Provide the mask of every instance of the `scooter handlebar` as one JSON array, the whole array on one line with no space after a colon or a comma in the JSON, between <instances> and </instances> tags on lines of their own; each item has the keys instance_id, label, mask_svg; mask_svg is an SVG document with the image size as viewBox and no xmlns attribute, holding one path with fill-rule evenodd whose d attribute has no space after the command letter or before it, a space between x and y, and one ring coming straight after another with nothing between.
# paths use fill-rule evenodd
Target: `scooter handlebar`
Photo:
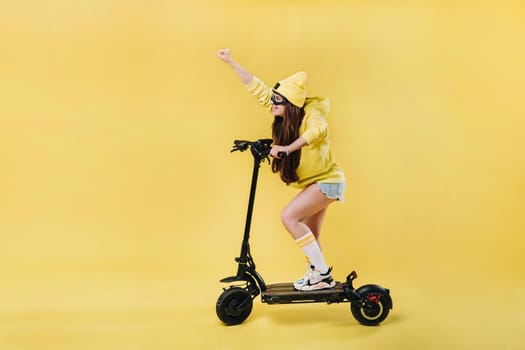
<instances>
[{"instance_id":1,"label":"scooter handlebar","mask_svg":"<svg viewBox=\"0 0 525 350\"><path fill-rule=\"evenodd\" d=\"M234 145L231 152L239 151L243 152L250 149L253 156L259 162L265 159L269 161L269 154L271 149L271 145L273 141L272 139L260 139L255 141L239 140L234 140Z\"/></svg>"},{"instance_id":2,"label":"scooter handlebar","mask_svg":"<svg viewBox=\"0 0 525 350\"><path fill-rule=\"evenodd\" d=\"M259 154L265 157L269 154L271 147L272 139L261 139L256 141L238 140L234 140L234 145L231 152L239 151L243 152L247 150L248 148L253 147L257 150ZM288 156L286 152L278 152L277 156L281 159L287 158Z\"/></svg>"},{"instance_id":3,"label":"scooter handlebar","mask_svg":"<svg viewBox=\"0 0 525 350\"><path fill-rule=\"evenodd\" d=\"M231 151L230 152L240 151L243 152L248 149L248 148L251 144L251 142L250 141L240 140L235 140L234 143L234 145Z\"/></svg>"}]
</instances>

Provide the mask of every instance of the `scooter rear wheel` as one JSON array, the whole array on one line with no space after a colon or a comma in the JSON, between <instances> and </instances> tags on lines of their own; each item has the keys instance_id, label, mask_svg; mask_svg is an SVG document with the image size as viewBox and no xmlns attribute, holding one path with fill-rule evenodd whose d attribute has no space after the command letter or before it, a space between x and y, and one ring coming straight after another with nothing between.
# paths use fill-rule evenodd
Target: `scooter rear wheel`
<instances>
[{"instance_id":1,"label":"scooter rear wheel","mask_svg":"<svg viewBox=\"0 0 525 350\"><path fill-rule=\"evenodd\" d=\"M225 290L219 297L217 301L216 310L217 315L220 320L227 325L236 325L242 323L251 313L253 305L253 301L250 293L244 289L239 287L232 287Z\"/></svg>"},{"instance_id":2,"label":"scooter rear wheel","mask_svg":"<svg viewBox=\"0 0 525 350\"><path fill-rule=\"evenodd\" d=\"M365 292L360 292L361 287L356 291L362 298L361 300L353 301L350 306L352 315L354 316L357 321L363 325L372 326L377 325L386 319L392 307L392 300L390 294L385 294L383 290L368 287Z\"/></svg>"}]
</instances>

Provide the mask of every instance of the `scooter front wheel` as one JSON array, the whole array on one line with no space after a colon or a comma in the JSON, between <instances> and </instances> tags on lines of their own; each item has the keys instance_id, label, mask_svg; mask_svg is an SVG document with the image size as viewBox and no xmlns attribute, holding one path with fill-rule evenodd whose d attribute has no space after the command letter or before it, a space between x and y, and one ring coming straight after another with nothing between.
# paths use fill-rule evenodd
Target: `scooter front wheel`
<instances>
[{"instance_id":1,"label":"scooter front wheel","mask_svg":"<svg viewBox=\"0 0 525 350\"><path fill-rule=\"evenodd\" d=\"M364 286L357 289L356 293L360 295L362 299L351 302L350 308L352 314L358 322L364 325L371 326L377 325L386 319L392 307L392 300L390 295L381 288L374 288L374 286Z\"/></svg>"},{"instance_id":2,"label":"scooter front wheel","mask_svg":"<svg viewBox=\"0 0 525 350\"><path fill-rule=\"evenodd\" d=\"M253 301L250 293L243 288L239 287L232 287L225 290L219 297L217 301L216 310L217 315L220 320L227 325L236 325L242 323L251 313L253 305Z\"/></svg>"}]
</instances>

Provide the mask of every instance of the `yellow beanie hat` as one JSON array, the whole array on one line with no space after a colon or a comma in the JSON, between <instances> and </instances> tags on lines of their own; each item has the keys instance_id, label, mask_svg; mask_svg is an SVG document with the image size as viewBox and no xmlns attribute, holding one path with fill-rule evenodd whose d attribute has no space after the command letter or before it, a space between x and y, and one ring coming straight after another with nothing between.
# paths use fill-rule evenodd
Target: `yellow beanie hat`
<instances>
[{"instance_id":1,"label":"yellow beanie hat","mask_svg":"<svg viewBox=\"0 0 525 350\"><path fill-rule=\"evenodd\" d=\"M307 76L305 72L300 71L278 82L273 89L273 91L285 97L289 102L298 107L303 107L305 102L306 96L306 85Z\"/></svg>"}]
</instances>

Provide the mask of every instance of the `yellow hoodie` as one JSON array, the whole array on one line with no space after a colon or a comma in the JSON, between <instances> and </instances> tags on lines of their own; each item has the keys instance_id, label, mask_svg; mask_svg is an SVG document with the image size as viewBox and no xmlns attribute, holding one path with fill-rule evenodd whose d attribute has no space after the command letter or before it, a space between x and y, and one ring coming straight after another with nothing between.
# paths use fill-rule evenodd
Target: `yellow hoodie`
<instances>
[{"instance_id":1,"label":"yellow hoodie","mask_svg":"<svg viewBox=\"0 0 525 350\"><path fill-rule=\"evenodd\" d=\"M300 163L296 171L299 178L297 182L289 184L298 188L304 188L313 183L339 183L345 181L345 177L343 172L339 166L335 163L330 151L330 143L328 127L325 117L329 111L329 99L321 97L307 97L304 106L305 114L299 130L299 135L304 138L307 143L301 150L301 154ZM245 86L251 94L257 98L262 106L269 109L271 108L271 103L272 89L255 76L252 81Z\"/></svg>"}]
</instances>

